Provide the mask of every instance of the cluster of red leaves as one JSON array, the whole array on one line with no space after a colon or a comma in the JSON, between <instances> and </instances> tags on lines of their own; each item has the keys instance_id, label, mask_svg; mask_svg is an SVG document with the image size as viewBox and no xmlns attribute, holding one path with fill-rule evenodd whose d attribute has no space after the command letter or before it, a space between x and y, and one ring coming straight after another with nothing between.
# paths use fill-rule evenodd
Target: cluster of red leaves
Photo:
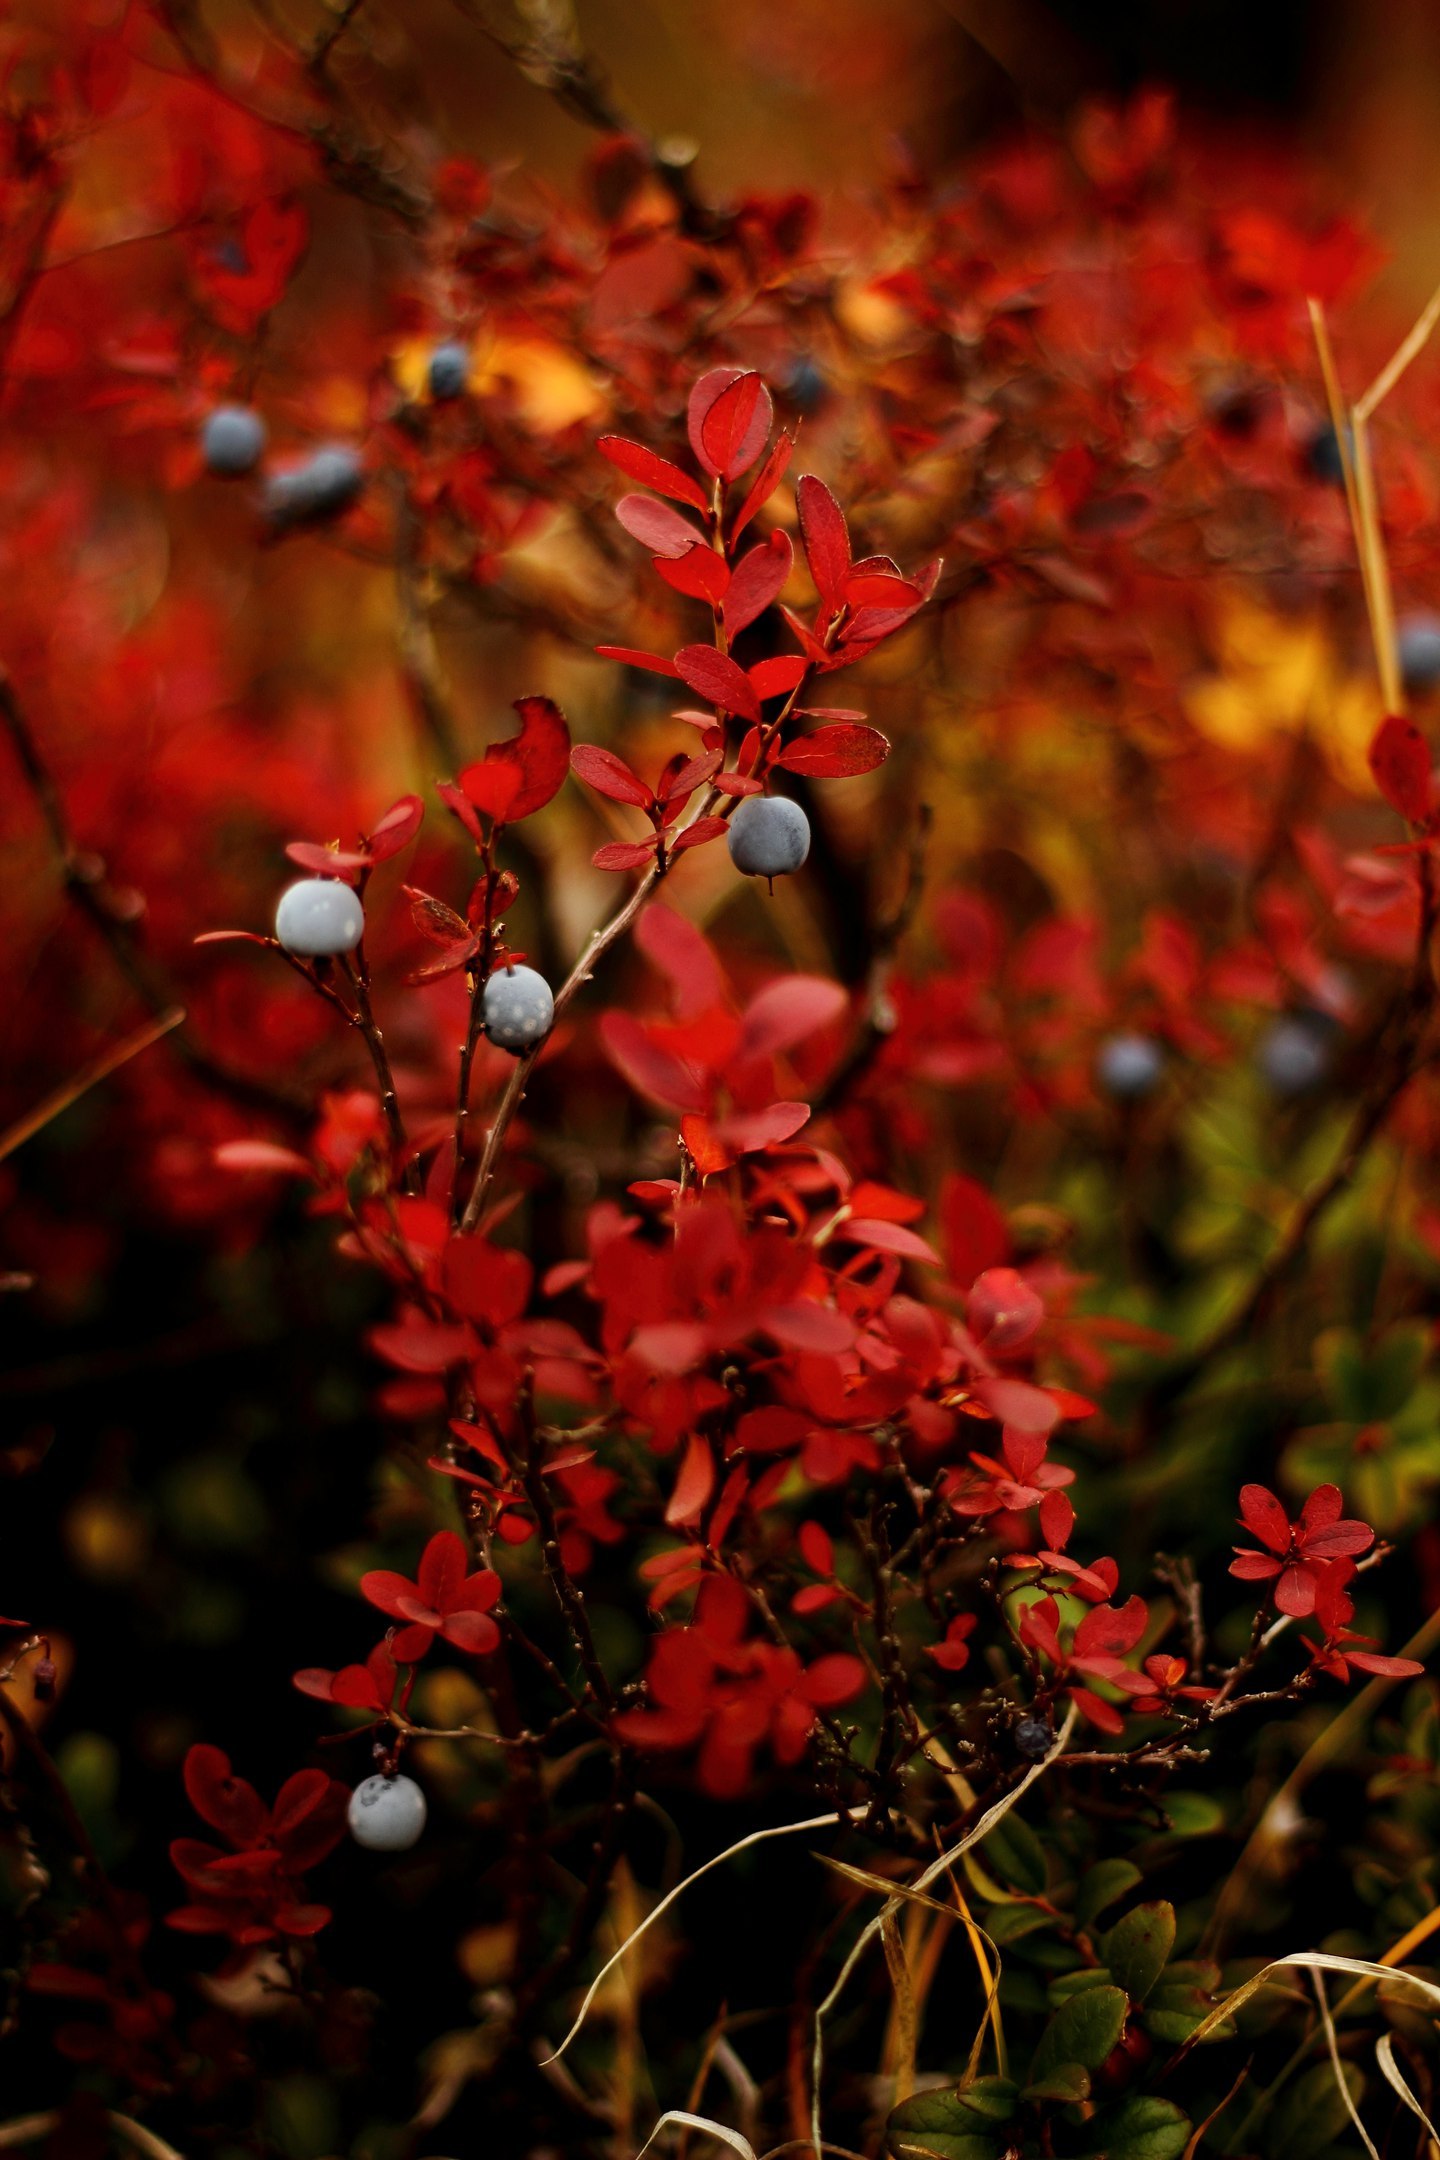
<instances>
[{"instance_id":1,"label":"cluster of red leaves","mask_svg":"<svg viewBox=\"0 0 1440 2160\"><path fill-rule=\"evenodd\" d=\"M272 1807L265 1804L252 1786L235 1775L224 1752L209 1744L197 1744L188 1751L184 1766L185 1790L196 1812L224 1841L223 1847L190 1837L175 1840L170 1855L193 1898L167 1915L168 1925L188 1934L225 1934L240 1954L279 1938L306 1939L328 1924L330 1909L308 1899L303 1875L326 1858L343 1834L348 1791L318 1769L300 1770L283 1783Z\"/></svg>"},{"instance_id":2,"label":"cluster of red leaves","mask_svg":"<svg viewBox=\"0 0 1440 2160\"><path fill-rule=\"evenodd\" d=\"M714 622L714 645L684 643L670 656L612 644L596 648L604 656L681 682L714 709L676 713L701 730L701 754L676 753L652 790L611 750L580 744L571 755L574 771L606 798L644 810L654 829L644 841L607 843L592 858L600 869L635 869L721 836L725 822L709 805L763 792L776 770L827 778L861 775L885 761L891 745L857 713L796 703L806 678L852 665L906 627L934 593L941 566L937 560L909 581L886 555L855 561L845 513L823 480L803 474L794 491L800 531L817 606L809 623L787 606L782 610L800 651L739 665L729 644L780 598L791 578L794 550L782 527L737 555L737 542L779 487L794 450L794 436L781 431L737 507L727 509L727 490L761 459L773 425L773 396L757 371L720 366L701 377L690 392L687 419L690 447L707 486L645 445L610 435L597 445L616 467L660 495L625 495L614 511L623 528L652 551L653 568L671 589L709 604ZM671 831L681 810L698 788L709 784L705 807L683 827ZM733 725L740 735L733 764L724 763ZM827 723L806 732L786 732L801 719Z\"/></svg>"}]
</instances>

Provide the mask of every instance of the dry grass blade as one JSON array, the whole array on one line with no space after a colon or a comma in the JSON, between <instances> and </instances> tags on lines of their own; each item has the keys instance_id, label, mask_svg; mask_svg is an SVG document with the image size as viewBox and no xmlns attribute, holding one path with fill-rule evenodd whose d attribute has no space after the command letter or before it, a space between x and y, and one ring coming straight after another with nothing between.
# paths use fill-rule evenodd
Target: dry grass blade
<instances>
[{"instance_id":1,"label":"dry grass blade","mask_svg":"<svg viewBox=\"0 0 1440 2160\"><path fill-rule=\"evenodd\" d=\"M31 1110L0 1134L0 1161L13 1152L116 1070L185 1022L184 1008L174 1007L144 1025L82 1068L80 1072L51 1092Z\"/></svg>"},{"instance_id":2,"label":"dry grass blade","mask_svg":"<svg viewBox=\"0 0 1440 2160\"><path fill-rule=\"evenodd\" d=\"M1440 287L1437 287L1409 333L1371 384L1356 402L1354 410L1362 420L1368 419L1388 395L1400 378L1429 340L1440 320Z\"/></svg>"},{"instance_id":3,"label":"dry grass blade","mask_svg":"<svg viewBox=\"0 0 1440 2160\"><path fill-rule=\"evenodd\" d=\"M1311 1972L1334 2078L1349 2117L1372 2160L1380 2160L1380 2156L1359 2114L1342 2064L1334 2022L1330 2011L1322 1972L1317 1969Z\"/></svg>"},{"instance_id":4,"label":"dry grass blade","mask_svg":"<svg viewBox=\"0 0 1440 2160\"><path fill-rule=\"evenodd\" d=\"M1406 2081L1394 2059L1393 2034L1386 2031L1376 2044L1376 2059L1382 2074L1405 2105L1421 2122L1428 2133L1433 2145L1440 2145L1440 2135Z\"/></svg>"},{"instance_id":5,"label":"dry grass blade","mask_svg":"<svg viewBox=\"0 0 1440 2160\"><path fill-rule=\"evenodd\" d=\"M906 1889L891 1888L884 1910L868 1922L848 1955L832 1987L816 2010L812 2064L811 2135L817 2150L821 2142L820 2100L824 2061L823 2023L838 2001L865 1949L908 1897L924 1890L971 1847L983 1840L1054 1762L1062 1755L1079 1714L1072 1704L1048 1754L1035 1763L1013 1789L986 1811L964 1837L933 1860Z\"/></svg>"},{"instance_id":6,"label":"dry grass blade","mask_svg":"<svg viewBox=\"0 0 1440 2160\"><path fill-rule=\"evenodd\" d=\"M914 2089L917 2027L914 1990L909 1965L898 1927L893 1917L882 1924L881 1939L895 2001L897 2036L897 2050L892 2100L896 2106L909 2098Z\"/></svg>"},{"instance_id":7,"label":"dry grass blade","mask_svg":"<svg viewBox=\"0 0 1440 2160\"><path fill-rule=\"evenodd\" d=\"M543 2060L542 2066L559 2060L579 2034L602 1983L644 1933L673 1905L683 1892L708 1873L758 1843L775 1838L861 1820L869 1809L858 1807L792 1823L763 1828L746 1836L696 1868L661 1899L631 1932L602 1967L590 1985L571 2028L554 2052Z\"/></svg>"},{"instance_id":8,"label":"dry grass blade","mask_svg":"<svg viewBox=\"0 0 1440 2160\"><path fill-rule=\"evenodd\" d=\"M701 2131L728 2145L741 2156L741 2160L757 2160L753 2146L741 2133L706 2117L675 2108L662 2115L637 2155L637 2160L643 2160L643 2156L664 2130L672 2125Z\"/></svg>"},{"instance_id":9,"label":"dry grass blade","mask_svg":"<svg viewBox=\"0 0 1440 2160\"><path fill-rule=\"evenodd\" d=\"M149 2160L184 2160L184 2156L148 2128L130 2117L115 2111L107 2111L107 2119L118 2140ZM13 2149L39 2143L52 2135L61 2124L59 2111L46 2111L0 2124L0 2149Z\"/></svg>"}]
</instances>

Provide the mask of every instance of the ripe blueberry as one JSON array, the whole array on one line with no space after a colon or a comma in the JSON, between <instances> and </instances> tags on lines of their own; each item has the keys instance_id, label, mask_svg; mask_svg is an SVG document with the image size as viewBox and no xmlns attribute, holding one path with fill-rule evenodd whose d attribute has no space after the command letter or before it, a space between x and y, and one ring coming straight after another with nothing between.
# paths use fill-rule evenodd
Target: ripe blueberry
<instances>
[{"instance_id":1,"label":"ripe blueberry","mask_svg":"<svg viewBox=\"0 0 1440 2160\"><path fill-rule=\"evenodd\" d=\"M289 952L306 957L333 956L353 950L365 932L362 903L351 887L335 879L312 877L295 882L283 893L276 910L275 935Z\"/></svg>"},{"instance_id":2,"label":"ripe blueberry","mask_svg":"<svg viewBox=\"0 0 1440 2160\"><path fill-rule=\"evenodd\" d=\"M728 823L727 844L732 861L743 874L772 878L797 871L807 859L810 843L810 827L803 809L791 799L777 796L751 796L743 798Z\"/></svg>"},{"instance_id":3,"label":"ripe blueberry","mask_svg":"<svg viewBox=\"0 0 1440 2160\"><path fill-rule=\"evenodd\" d=\"M785 394L790 404L802 415L810 415L820 408L828 393L829 383L825 373L813 357L806 355L796 360L785 382Z\"/></svg>"},{"instance_id":4,"label":"ripe blueberry","mask_svg":"<svg viewBox=\"0 0 1440 2160\"><path fill-rule=\"evenodd\" d=\"M410 1848L418 1841L426 1825L427 1807L423 1791L415 1781L403 1775L373 1775L362 1782L352 1793L348 1808L348 1827L356 1842L368 1849L379 1851L398 1851Z\"/></svg>"},{"instance_id":5,"label":"ripe blueberry","mask_svg":"<svg viewBox=\"0 0 1440 2160\"><path fill-rule=\"evenodd\" d=\"M1164 1065L1162 1047L1151 1037L1133 1031L1108 1036L1099 1046L1094 1067L1096 1083L1102 1092L1119 1101L1137 1101L1151 1094L1161 1081Z\"/></svg>"},{"instance_id":6,"label":"ripe blueberry","mask_svg":"<svg viewBox=\"0 0 1440 2160\"><path fill-rule=\"evenodd\" d=\"M217 408L208 415L202 428L201 445L205 466L211 474L224 477L244 476L254 470L263 455L267 439L267 431L261 416L247 406L226 405Z\"/></svg>"},{"instance_id":7,"label":"ripe blueberry","mask_svg":"<svg viewBox=\"0 0 1440 2160\"><path fill-rule=\"evenodd\" d=\"M1430 611L1421 610L1403 616L1396 627L1397 656L1405 688L1412 692L1431 690L1440 684L1440 617Z\"/></svg>"},{"instance_id":8,"label":"ripe blueberry","mask_svg":"<svg viewBox=\"0 0 1440 2160\"><path fill-rule=\"evenodd\" d=\"M1054 1733L1049 1723L1039 1717L1027 1716L1018 1721L1014 1729L1014 1741L1018 1754L1030 1760L1039 1760L1047 1754L1054 1741Z\"/></svg>"},{"instance_id":9,"label":"ripe blueberry","mask_svg":"<svg viewBox=\"0 0 1440 2160\"><path fill-rule=\"evenodd\" d=\"M1279 1018L1266 1029L1257 1046L1256 1059L1262 1076L1272 1091L1281 1098L1292 1098L1312 1091L1328 1077L1338 1025L1329 1015L1309 1009Z\"/></svg>"},{"instance_id":10,"label":"ripe blueberry","mask_svg":"<svg viewBox=\"0 0 1440 2160\"><path fill-rule=\"evenodd\" d=\"M1328 421L1321 424L1310 437L1305 450L1305 461L1311 477L1320 482L1337 487L1344 486L1344 470L1339 439L1333 426ZM1353 437L1346 446L1353 456Z\"/></svg>"},{"instance_id":11,"label":"ripe blueberry","mask_svg":"<svg viewBox=\"0 0 1440 2160\"><path fill-rule=\"evenodd\" d=\"M317 449L301 463L267 477L262 501L267 518L277 527L293 526L339 515L355 501L364 483L364 469L358 453L346 445L331 445Z\"/></svg>"},{"instance_id":12,"label":"ripe blueberry","mask_svg":"<svg viewBox=\"0 0 1440 2160\"><path fill-rule=\"evenodd\" d=\"M445 401L457 399L463 395L468 383L470 356L468 349L457 341L447 341L434 348L430 355L427 370L428 387L432 400Z\"/></svg>"},{"instance_id":13,"label":"ripe blueberry","mask_svg":"<svg viewBox=\"0 0 1440 2160\"><path fill-rule=\"evenodd\" d=\"M537 971L521 964L494 972L486 982L482 1003L482 1015L486 1034L493 1043L518 1055L532 1048L546 1037L554 1021L554 1001L549 985Z\"/></svg>"}]
</instances>

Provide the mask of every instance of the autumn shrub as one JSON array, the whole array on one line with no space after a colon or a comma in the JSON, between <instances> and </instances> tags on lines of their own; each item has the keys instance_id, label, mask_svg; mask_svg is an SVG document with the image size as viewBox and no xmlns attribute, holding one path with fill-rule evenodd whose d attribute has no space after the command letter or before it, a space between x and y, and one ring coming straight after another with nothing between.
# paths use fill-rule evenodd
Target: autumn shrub
<instances>
[{"instance_id":1,"label":"autumn shrub","mask_svg":"<svg viewBox=\"0 0 1440 2160\"><path fill-rule=\"evenodd\" d=\"M1436 1532L1440 1198L1434 1023L1435 358L1363 303L1380 251L1299 172L1182 124L1158 91L930 177L899 157L882 200L712 199L689 162L628 123L559 12L531 11L513 57L597 134L572 197L400 120L404 70L346 6L308 34L158 4L42 9L6 29L0 708L7 738L5 1310L12 1354L0 1590L3 2141L84 2153L638 2153L649 2140L976 2160L1426 2149L1434 2084Z\"/></svg>"}]
</instances>

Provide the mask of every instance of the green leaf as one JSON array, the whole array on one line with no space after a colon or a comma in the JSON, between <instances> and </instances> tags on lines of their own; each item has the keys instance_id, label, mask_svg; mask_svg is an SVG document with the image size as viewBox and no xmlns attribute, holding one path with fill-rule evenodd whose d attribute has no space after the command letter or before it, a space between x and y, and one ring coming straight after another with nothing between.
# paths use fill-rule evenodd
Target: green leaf
<instances>
[{"instance_id":1,"label":"green leaf","mask_svg":"<svg viewBox=\"0 0 1440 2160\"><path fill-rule=\"evenodd\" d=\"M985 1912L984 1921L985 1930L997 1945L1008 1945L1045 1928L1051 1917L1035 1905L1016 1902L989 1906Z\"/></svg>"},{"instance_id":2,"label":"green leaf","mask_svg":"<svg viewBox=\"0 0 1440 2160\"><path fill-rule=\"evenodd\" d=\"M1167 1794L1163 1803L1173 1831L1184 1836L1212 1835L1224 1826L1224 1810L1216 1800L1195 1792L1178 1791Z\"/></svg>"},{"instance_id":3,"label":"green leaf","mask_svg":"<svg viewBox=\"0 0 1440 2160\"><path fill-rule=\"evenodd\" d=\"M1075 1995L1091 1988L1113 1984L1111 1974L1104 1967L1089 1967L1061 1973L1049 1983L1049 1996L1051 2007L1055 2009Z\"/></svg>"},{"instance_id":4,"label":"green leaf","mask_svg":"<svg viewBox=\"0 0 1440 2160\"><path fill-rule=\"evenodd\" d=\"M1018 2089L1014 2081L1006 2077L991 2075L976 2079L955 2093L955 2097L964 2108L988 2121L1003 2122L1010 2120L1017 2113Z\"/></svg>"},{"instance_id":5,"label":"green leaf","mask_svg":"<svg viewBox=\"0 0 1440 2160\"><path fill-rule=\"evenodd\" d=\"M1011 1887L1031 1896L1041 1895L1047 1889L1048 1871L1044 1850L1036 1834L1020 1820L1016 1811L1012 1809L983 1840L979 1849L992 1869Z\"/></svg>"},{"instance_id":6,"label":"green leaf","mask_svg":"<svg viewBox=\"0 0 1440 2160\"><path fill-rule=\"evenodd\" d=\"M1064 2062L1054 2066L1043 2079L1026 2087L1021 2097L1029 2101L1050 2100L1065 2104L1077 2104L1090 2096L1090 2073L1079 2063Z\"/></svg>"},{"instance_id":7,"label":"green leaf","mask_svg":"<svg viewBox=\"0 0 1440 2160\"><path fill-rule=\"evenodd\" d=\"M1099 1947L1101 1957L1117 1985L1123 1988L1133 2003L1143 2003L1160 1977L1175 1944L1176 1924L1173 1906L1164 1900L1135 1906L1108 1930Z\"/></svg>"},{"instance_id":8,"label":"green leaf","mask_svg":"<svg viewBox=\"0 0 1440 2160\"><path fill-rule=\"evenodd\" d=\"M1142 1881L1140 1869L1124 1859L1108 1859L1089 1869L1080 1882L1076 1899L1074 1917L1078 1928L1087 1931L1100 1912Z\"/></svg>"},{"instance_id":9,"label":"green leaf","mask_svg":"<svg viewBox=\"0 0 1440 2160\"><path fill-rule=\"evenodd\" d=\"M1183 2153L1191 2135L1191 2122L1172 2101L1152 2096L1135 2095L1093 2119L1088 2128L1102 2141L1091 2149L1085 2160L1175 2160Z\"/></svg>"},{"instance_id":10,"label":"green leaf","mask_svg":"<svg viewBox=\"0 0 1440 2160\"><path fill-rule=\"evenodd\" d=\"M1208 2018L1220 1980L1219 1968L1208 1962L1178 1961L1168 1966L1146 2000L1142 2022L1147 2034L1168 2044L1180 2045ZM1234 2037L1234 2023L1228 2019L1214 2029L1215 2040Z\"/></svg>"},{"instance_id":11,"label":"green leaf","mask_svg":"<svg viewBox=\"0 0 1440 2160\"><path fill-rule=\"evenodd\" d=\"M885 2128L886 2150L896 2160L924 2160L924 2156L934 2156L934 2160L997 2160L1001 2150L994 2133L986 2134L984 2123L1007 2119L1014 2107L1015 2088L1009 2084L1011 2103L1006 2116L998 2117L994 2111L999 2102L991 2095L991 2113L968 2104L976 2088L935 2091L914 2095L891 2112ZM1009 2085L1007 2080L976 2081L989 2086Z\"/></svg>"},{"instance_id":12,"label":"green leaf","mask_svg":"<svg viewBox=\"0 0 1440 2160\"><path fill-rule=\"evenodd\" d=\"M1277 2111L1268 2149L1285 2160L1308 2160L1350 2135L1350 2121L1330 2063L1317 2064L1297 2081L1287 2104ZM1345 2061L1341 2067L1352 2101L1358 2106L1364 2090L1364 2077L1357 2065Z\"/></svg>"},{"instance_id":13,"label":"green leaf","mask_svg":"<svg viewBox=\"0 0 1440 2160\"><path fill-rule=\"evenodd\" d=\"M1118 1987L1102 1986L1086 1990L1063 2004L1050 2020L1040 2038L1030 2068L1030 2083L1042 2083L1059 2064L1079 2063L1092 2070L1099 2069L1118 2042L1126 2019L1127 1999Z\"/></svg>"}]
</instances>

